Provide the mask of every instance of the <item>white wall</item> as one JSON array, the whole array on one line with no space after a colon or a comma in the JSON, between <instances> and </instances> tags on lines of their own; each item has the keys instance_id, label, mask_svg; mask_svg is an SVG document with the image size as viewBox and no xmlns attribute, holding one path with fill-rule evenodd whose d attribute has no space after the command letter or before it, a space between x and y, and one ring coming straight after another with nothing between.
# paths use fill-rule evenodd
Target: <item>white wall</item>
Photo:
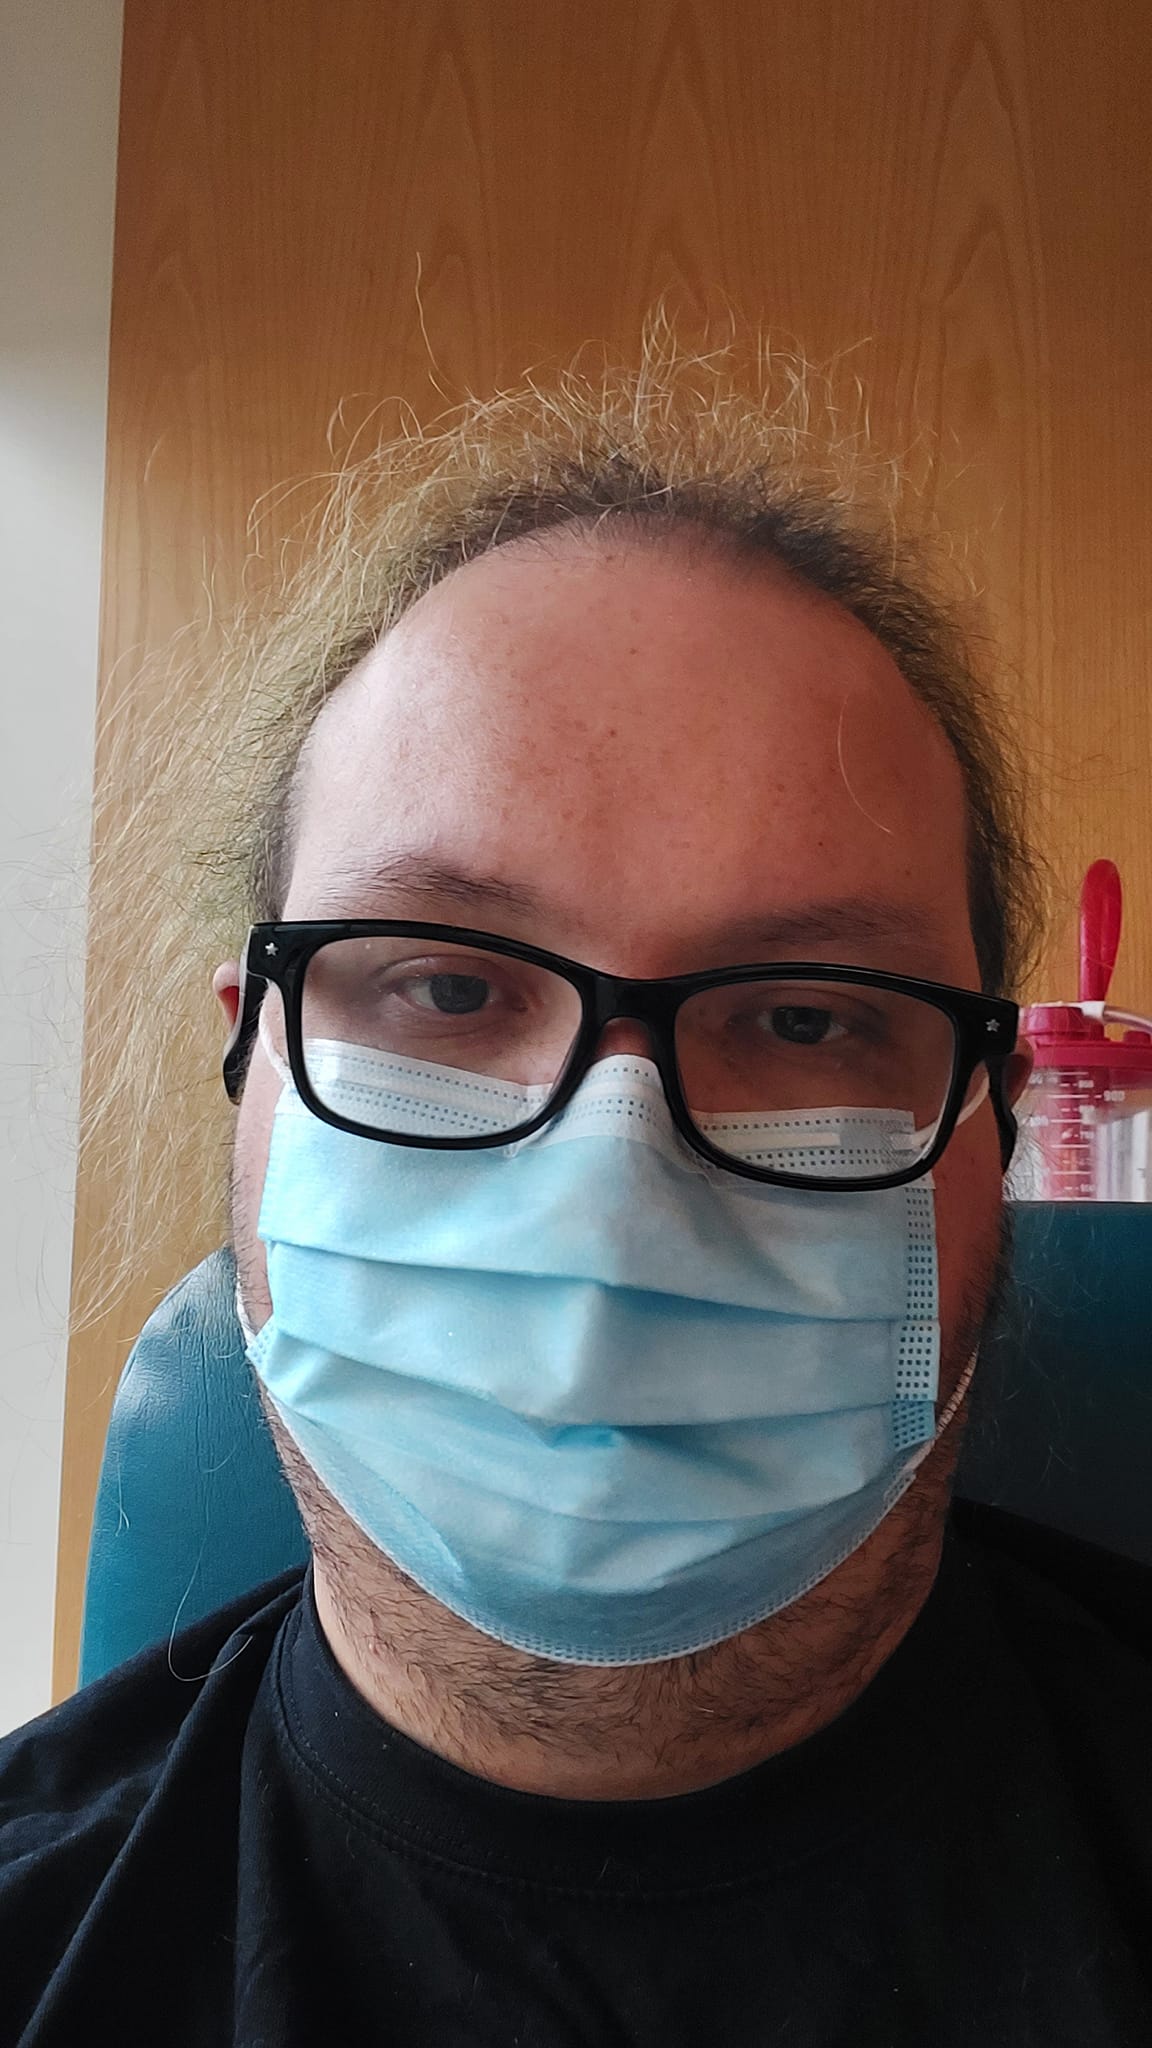
<instances>
[{"instance_id":1,"label":"white wall","mask_svg":"<svg viewBox=\"0 0 1152 2048\"><path fill-rule=\"evenodd\" d=\"M49 1701L83 981L83 917L92 770L121 25L121 0L2 0L0 7L0 1733L43 1711Z\"/></svg>"}]
</instances>

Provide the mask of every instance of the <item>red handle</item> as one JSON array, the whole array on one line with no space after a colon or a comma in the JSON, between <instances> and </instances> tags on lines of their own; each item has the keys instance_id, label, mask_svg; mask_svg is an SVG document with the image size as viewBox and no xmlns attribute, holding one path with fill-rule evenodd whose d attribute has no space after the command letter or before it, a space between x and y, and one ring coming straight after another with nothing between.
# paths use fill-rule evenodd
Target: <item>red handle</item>
<instances>
[{"instance_id":1,"label":"red handle","mask_svg":"<svg viewBox=\"0 0 1152 2048\"><path fill-rule=\"evenodd\" d=\"M1094 862L1087 871L1082 888L1080 918L1080 1000L1085 1001L1102 1001L1106 999L1117 953L1121 929L1122 891L1118 869L1111 860L1101 859Z\"/></svg>"}]
</instances>

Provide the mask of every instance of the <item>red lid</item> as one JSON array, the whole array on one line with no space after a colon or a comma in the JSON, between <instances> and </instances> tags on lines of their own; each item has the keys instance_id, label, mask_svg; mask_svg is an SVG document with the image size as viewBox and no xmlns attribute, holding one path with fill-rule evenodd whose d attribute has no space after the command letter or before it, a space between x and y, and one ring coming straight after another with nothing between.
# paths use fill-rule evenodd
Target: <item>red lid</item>
<instances>
[{"instance_id":1,"label":"red lid","mask_svg":"<svg viewBox=\"0 0 1152 2048\"><path fill-rule=\"evenodd\" d=\"M1044 1043L1064 1040L1101 1041L1105 1038L1104 1026L1099 1022L1085 1016L1077 1006L1057 1003L1043 1003L1024 1007L1021 1014L1021 1029L1037 1048Z\"/></svg>"},{"instance_id":2,"label":"red lid","mask_svg":"<svg viewBox=\"0 0 1152 2048\"><path fill-rule=\"evenodd\" d=\"M1025 1007L1021 1013L1021 1035L1033 1045L1037 1069L1074 1068L1111 1070L1129 1081L1143 1074L1152 1082L1152 1032L1126 1029L1122 1038L1108 1038L1103 1026L1072 1006L1059 1004L1038 1004Z\"/></svg>"},{"instance_id":3,"label":"red lid","mask_svg":"<svg viewBox=\"0 0 1152 2048\"><path fill-rule=\"evenodd\" d=\"M1152 1084L1152 1032L1126 1029L1122 1038L1110 1038L1102 1022L1088 1017L1075 1004L1045 1003L1023 1007L1021 1014L1021 1033L1034 1047L1036 1068L1048 1070L1058 1068L1114 1071L1118 1083L1144 1077ZM1119 873L1113 862L1103 859L1092 863L1085 876L1080 903L1080 1001L1106 1002L1121 931L1122 895Z\"/></svg>"}]
</instances>

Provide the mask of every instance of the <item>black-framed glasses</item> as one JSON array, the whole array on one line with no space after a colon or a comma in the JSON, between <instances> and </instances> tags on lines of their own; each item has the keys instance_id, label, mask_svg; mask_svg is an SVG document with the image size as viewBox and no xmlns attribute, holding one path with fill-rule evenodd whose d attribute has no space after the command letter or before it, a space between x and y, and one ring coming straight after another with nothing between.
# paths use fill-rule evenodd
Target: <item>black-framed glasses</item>
<instances>
[{"instance_id":1,"label":"black-framed glasses","mask_svg":"<svg viewBox=\"0 0 1152 2048\"><path fill-rule=\"evenodd\" d=\"M472 929L422 921L361 920L254 924L245 949L240 1012L224 1058L224 1086L237 1102L268 989L279 993L264 1011L263 1031L313 1115L352 1134L404 1146L472 1150L504 1146L531 1135L563 1112L592 1065L606 1025L623 1018L644 1025L672 1118L683 1138L701 1157L755 1182L836 1191L894 1188L931 1171L965 1111L977 1105L984 1069L1007 1166L1017 1130L1004 1087L1004 1066L1016 1043L1019 1009L1008 1001L924 980L820 962L746 965L659 979L633 980L607 974L531 945Z\"/></svg>"}]
</instances>

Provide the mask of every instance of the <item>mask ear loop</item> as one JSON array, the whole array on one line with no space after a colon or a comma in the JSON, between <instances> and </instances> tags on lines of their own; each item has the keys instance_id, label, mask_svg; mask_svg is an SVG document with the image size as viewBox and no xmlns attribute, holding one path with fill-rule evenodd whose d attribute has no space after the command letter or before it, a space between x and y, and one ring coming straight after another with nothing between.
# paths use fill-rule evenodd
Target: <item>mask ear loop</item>
<instances>
[{"instance_id":1,"label":"mask ear loop","mask_svg":"<svg viewBox=\"0 0 1152 2048\"><path fill-rule=\"evenodd\" d=\"M938 1443L952 1421L966 1393L974 1373L978 1357L978 1347L972 1354L939 1420L933 1438L918 1449L904 1469L910 1475L921 1465Z\"/></svg>"},{"instance_id":2,"label":"mask ear loop","mask_svg":"<svg viewBox=\"0 0 1152 2048\"><path fill-rule=\"evenodd\" d=\"M989 1097L990 1085L987 1070L984 1070L979 1088L971 1099L960 1112L953 1128L953 1133L975 1113ZM909 1134L907 1140L901 1139L902 1144L906 1142L911 1149L912 1145L923 1151L934 1136L937 1125L915 1130Z\"/></svg>"},{"instance_id":3,"label":"mask ear loop","mask_svg":"<svg viewBox=\"0 0 1152 2048\"><path fill-rule=\"evenodd\" d=\"M270 1064L281 1080L285 1087L295 1087L290 1067L273 1043L267 1026L265 1008L261 1005L257 1027L257 1035L261 1046Z\"/></svg>"},{"instance_id":4,"label":"mask ear loop","mask_svg":"<svg viewBox=\"0 0 1152 2048\"><path fill-rule=\"evenodd\" d=\"M254 1329L247 1315L242 1295L239 1275L237 1271L234 1293L234 1303L237 1319L244 1339L246 1351L250 1351L258 1333Z\"/></svg>"},{"instance_id":5,"label":"mask ear loop","mask_svg":"<svg viewBox=\"0 0 1152 2048\"><path fill-rule=\"evenodd\" d=\"M951 1423L969 1387L978 1361L979 1347L977 1347L969 1359L962 1375L939 1420L935 1434L931 1441L921 1447L909 1462L907 1471L914 1472L935 1447ZM955 1128L972 1116L989 1096L990 1086L988 1074L985 1069L981 1083L972 1099L963 1109L957 1119Z\"/></svg>"},{"instance_id":6,"label":"mask ear loop","mask_svg":"<svg viewBox=\"0 0 1152 2048\"><path fill-rule=\"evenodd\" d=\"M971 1100L962 1110L957 1118L955 1128L967 1121L982 1105L989 1098L990 1086L988 1073L985 1068L982 1075L980 1085Z\"/></svg>"},{"instance_id":7,"label":"mask ear loop","mask_svg":"<svg viewBox=\"0 0 1152 2048\"><path fill-rule=\"evenodd\" d=\"M291 1069L273 1043L268 1029L264 1007L261 1005L257 1023L257 1037L268 1061L286 1088L294 1087ZM245 1343L246 1351L250 1351L258 1333L254 1329L247 1314L242 1296L239 1272L237 1272L234 1293L234 1305L237 1318Z\"/></svg>"}]
</instances>

